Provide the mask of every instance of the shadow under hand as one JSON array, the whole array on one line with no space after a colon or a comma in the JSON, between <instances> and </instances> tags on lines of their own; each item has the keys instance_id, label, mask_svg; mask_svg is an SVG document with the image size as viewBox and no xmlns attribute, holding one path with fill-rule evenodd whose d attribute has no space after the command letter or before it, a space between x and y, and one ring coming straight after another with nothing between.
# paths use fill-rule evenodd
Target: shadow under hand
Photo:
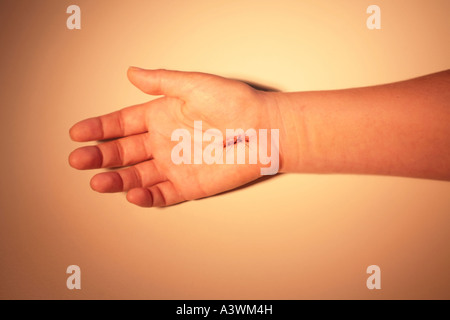
<instances>
[{"instance_id":1,"label":"shadow under hand","mask_svg":"<svg viewBox=\"0 0 450 320\"><path fill-rule=\"evenodd\" d=\"M264 85L255 82L239 79L233 78L233 80L239 81L244 83L255 89L260 91L271 92L279 92L280 90L275 88Z\"/></svg>"}]
</instances>

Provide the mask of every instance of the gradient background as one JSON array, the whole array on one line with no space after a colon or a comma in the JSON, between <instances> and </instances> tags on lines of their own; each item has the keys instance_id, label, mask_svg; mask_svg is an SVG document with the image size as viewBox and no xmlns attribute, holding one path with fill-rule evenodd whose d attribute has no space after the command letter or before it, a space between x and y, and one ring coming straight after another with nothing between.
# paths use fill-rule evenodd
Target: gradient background
<instances>
[{"instance_id":1,"label":"gradient background","mask_svg":"<svg viewBox=\"0 0 450 320\"><path fill-rule=\"evenodd\" d=\"M75 299L118 298L173 299L345 299L450 298L450 182L375 176L285 174L244 189L163 209L143 209L127 203L123 194L101 195L90 190L88 181L94 172L79 172L69 167L67 156L78 144L69 140L68 129L77 121L151 99L127 82L126 71L128 66L202 71L255 82L286 91L334 89L393 82L450 68L450 0L406 0L210 1L2 1L0 11L1 68L0 169L0 298ZM82 290L66 289L66 268L73 263L81 267ZM68 30L66 9L71 3L81 6L82 30ZM382 30L368 30L366 9L371 3L381 6ZM381 266L381 290L368 290L366 268L373 264Z\"/></svg>"}]
</instances>

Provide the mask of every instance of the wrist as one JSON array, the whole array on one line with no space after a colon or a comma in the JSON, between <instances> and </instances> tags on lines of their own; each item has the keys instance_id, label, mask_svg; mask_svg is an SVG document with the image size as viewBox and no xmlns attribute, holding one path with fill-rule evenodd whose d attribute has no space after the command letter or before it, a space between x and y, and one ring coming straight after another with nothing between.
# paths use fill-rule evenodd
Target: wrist
<instances>
[{"instance_id":1,"label":"wrist","mask_svg":"<svg viewBox=\"0 0 450 320\"><path fill-rule=\"evenodd\" d=\"M269 107L271 111L270 122L271 128L279 130L279 140L280 172L303 172L307 171L308 148L309 144L307 140L308 137L307 130L308 132L305 106L301 104L300 93L267 92L270 103Z\"/></svg>"}]
</instances>

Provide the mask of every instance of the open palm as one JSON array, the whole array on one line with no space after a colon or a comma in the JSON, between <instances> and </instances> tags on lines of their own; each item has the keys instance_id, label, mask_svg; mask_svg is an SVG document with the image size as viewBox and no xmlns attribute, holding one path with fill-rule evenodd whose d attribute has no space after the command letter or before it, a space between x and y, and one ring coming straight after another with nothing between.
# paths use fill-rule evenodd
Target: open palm
<instances>
[{"instance_id":1,"label":"open palm","mask_svg":"<svg viewBox=\"0 0 450 320\"><path fill-rule=\"evenodd\" d=\"M269 96L241 82L227 79L208 74L162 70L145 70L131 67L127 73L130 81L141 90L152 95L162 95L162 97L140 105L132 106L110 114L81 121L71 128L70 135L74 141L84 141L113 139L94 146L81 147L72 152L69 158L70 165L78 169L111 168L125 167L95 175L91 181L92 189L101 192L115 192L128 191L127 198L130 202L142 206L162 206L174 204L182 201L205 197L238 187L259 177L260 173L260 166L255 164L191 164L175 164L171 158L172 149L179 142L170 140L174 129L186 129L194 136L194 121L202 121L202 131L213 128L219 129L224 138L226 129L256 129L273 127L272 119L276 119L276 110L271 104Z\"/></svg>"}]
</instances>

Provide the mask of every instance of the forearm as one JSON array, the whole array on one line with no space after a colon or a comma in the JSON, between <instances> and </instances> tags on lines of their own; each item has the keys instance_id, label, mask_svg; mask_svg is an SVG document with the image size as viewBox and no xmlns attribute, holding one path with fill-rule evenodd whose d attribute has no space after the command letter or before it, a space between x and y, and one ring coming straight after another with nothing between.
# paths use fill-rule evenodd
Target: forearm
<instances>
[{"instance_id":1,"label":"forearm","mask_svg":"<svg viewBox=\"0 0 450 320\"><path fill-rule=\"evenodd\" d=\"M371 87L342 90L292 93L275 93L281 116L279 125L283 127L280 133L281 170L288 172L375 174L403 176L450 180L450 71L440 73L397 83Z\"/></svg>"}]
</instances>

